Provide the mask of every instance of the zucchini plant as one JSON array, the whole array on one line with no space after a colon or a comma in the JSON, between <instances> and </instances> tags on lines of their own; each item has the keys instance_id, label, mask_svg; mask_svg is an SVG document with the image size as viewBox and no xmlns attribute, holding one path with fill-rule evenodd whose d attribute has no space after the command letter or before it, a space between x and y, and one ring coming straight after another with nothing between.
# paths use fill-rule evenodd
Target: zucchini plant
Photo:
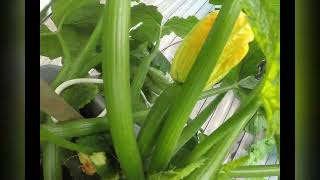
<instances>
[{"instance_id":1,"label":"zucchini plant","mask_svg":"<svg viewBox=\"0 0 320 180\"><path fill-rule=\"evenodd\" d=\"M201 19L191 16L186 18L174 17L167 19L155 7L136 0L109 0L102 2L95 0L56 0L51 3L52 14L51 19L57 28L52 32L45 24L40 24L40 54L51 59L62 57L63 67L50 85L42 89L40 117L40 162L44 180L77 179L177 180L184 179L194 180L245 178L260 178L280 175L280 165L259 165L258 163L274 149L280 150L280 61L279 0L237 0L213 1L214 7L221 4L221 8L214 10ZM210 134L204 133L203 125L215 110L228 91L232 91L240 101L240 107L229 119ZM243 130L254 135L262 134L261 139L252 145L245 155L227 162L227 155ZM160 49L162 38L172 33L183 39L170 62ZM98 96L103 97L106 110L92 117L84 117L80 112ZM190 115L197 102L208 97L215 97L194 119ZM88 73L93 68L101 74L94 78ZM44 96L55 91L58 95ZM66 107L57 107L56 101Z\"/></svg>"}]
</instances>

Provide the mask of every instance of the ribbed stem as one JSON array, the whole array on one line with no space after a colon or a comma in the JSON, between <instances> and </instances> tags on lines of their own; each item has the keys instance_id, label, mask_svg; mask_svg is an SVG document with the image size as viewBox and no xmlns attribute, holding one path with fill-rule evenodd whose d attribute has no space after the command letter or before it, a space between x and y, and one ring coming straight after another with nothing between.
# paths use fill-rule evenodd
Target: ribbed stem
<instances>
[{"instance_id":1,"label":"ribbed stem","mask_svg":"<svg viewBox=\"0 0 320 180\"><path fill-rule=\"evenodd\" d=\"M40 142L47 142L54 143L54 144L63 148L68 149L74 151L82 152L88 154L94 153L93 152L93 150L89 147L84 146L73 143L59 136L55 135L46 129L41 127L40 128Z\"/></svg>"},{"instance_id":2,"label":"ribbed stem","mask_svg":"<svg viewBox=\"0 0 320 180\"><path fill-rule=\"evenodd\" d=\"M103 58L102 63L104 86L104 92L106 99L106 104L108 108L108 113L107 115L109 119L110 125L111 136L120 165L127 179L132 180L144 180L144 174L138 146L135 138L134 131L131 105L129 69L129 37L131 0L108 0L108 4L105 8L104 20L103 27L104 31L103 40Z\"/></svg>"},{"instance_id":3,"label":"ribbed stem","mask_svg":"<svg viewBox=\"0 0 320 180\"><path fill-rule=\"evenodd\" d=\"M67 121L54 124L44 124L39 127L41 127L46 129L52 133L58 136L66 138L79 137L102 132L106 132L109 128L109 123L107 118L106 117L102 117L100 118L79 119L77 120ZM147 110L145 111L140 111L133 114L134 120L136 123L141 124L147 115L149 111Z\"/></svg>"},{"instance_id":4,"label":"ribbed stem","mask_svg":"<svg viewBox=\"0 0 320 180\"><path fill-rule=\"evenodd\" d=\"M156 134L159 132L161 124L163 124L163 121L166 114L175 98L180 89L180 85L173 84L159 96L157 100L151 109L139 133L138 139L138 143L142 158L145 159L149 154L150 153L153 146L156 138Z\"/></svg>"},{"instance_id":5,"label":"ribbed stem","mask_svg":"<svg viewBox=\"0 0 320 180\"><path fill-rule=\"evenodd\" d=\"M47 143L43 145L43 170L44 180L61 180L62 178L62 170L60 158L59 152L60 154L60 150L55 144L49 143Z\"/></svg>"},{"instance_id":6,"label":"ribbed stem","mask_svg":"<svg viewBox=\"0 0 320 180\"><path fill-rule=\"evenodd\" d=\"M243 177L241 178L250 177L264 177L275 176L279 176L280 174L280 165L256 165L252 166L241 166L237 168L231 170L227 172L229 177Z\"/></svg>"}]
</instances>

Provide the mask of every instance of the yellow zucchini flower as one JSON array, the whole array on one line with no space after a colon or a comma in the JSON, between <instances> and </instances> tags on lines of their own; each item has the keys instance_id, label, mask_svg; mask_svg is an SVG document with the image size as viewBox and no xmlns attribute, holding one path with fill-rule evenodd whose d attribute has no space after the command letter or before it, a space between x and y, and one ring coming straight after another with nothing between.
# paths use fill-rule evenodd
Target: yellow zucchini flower
<instances>
[{"instance_id":1,"label":"yellow zucchini flower","mask_svg":"<svg viewBox=\"0 0 320 180\"><path fill-rule=\"evenodd\" d=\"M243 12L241 12L233 28L232 32L214 69L204 89L209 89L215 84L221 80L231 69L240 63L247 53L249 49L249 42L253 41L254 37L253 33L246 16ZM183 42L178 49L173 60L170 71L171 76L175 81L183 83L186 79L188 74L196 59L218 15L219 11L214 11L197 23L194 27L188 34L185 38Z\"/></svg>"}]
</instances>

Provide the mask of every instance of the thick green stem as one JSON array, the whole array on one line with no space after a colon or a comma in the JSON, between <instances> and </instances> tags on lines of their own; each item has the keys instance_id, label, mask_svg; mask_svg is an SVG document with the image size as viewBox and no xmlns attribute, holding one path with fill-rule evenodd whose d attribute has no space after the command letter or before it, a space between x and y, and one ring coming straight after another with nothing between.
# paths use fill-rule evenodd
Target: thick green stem
<instances>
[{"instance_id":1,"label":"thick green stem","mask_svg":"<svg viewBox=\"0 0 320 180\"><path fill-rule=\"evenodd\" d=\"M171 86L159 96L157 100L151 109L148 115L144 124L143 124L138 137L138 143L141 155L144 160L149 154L150 153L153 146L156 138L156 134L159 132L160 128L161 125L168 110L169 110L170 106L174 100L175 96L176 96L180 89L179 85L174 84Z\"/></svg>"},{"instance_id":2,"label":"thick green stem","mask_svg":"<svg viewBox=\"0 0 320 180\"><path fill-rule=\"evenodd\" d=\"M151 160L151 165L150 167L151 171L157 171L162 170L167 167L176 148L176 146L189 115L198 99L218 60L227 42L237 18L239 15L241 7L241 0L230 0L225 2L220 12L214 25L209 33L208 37L201 50L194 64L191 69L185 82L182 86L181 92L177 97L169 112L168 117L160 133L154 153Z\"/></svg>"},{"instance_id":3,"label":"thick green stem","mask_svg":"<svg viewBox=\"0 0 320 180\"><path fill-rule=\"evenodd\" d=\"M88 119L82 119L63 122L55 124L44 124L40 126L54 134L61 137L68 138L84 136L96 133L105 132L106 132L106 127L108 128L109 124L106 118L92 118Z\"/></svg>"},{"instance_id":4,"label":"thick green stem","mask_svg":"<svg viewBox=\"0 0 320 180\"><path fill-rule=\"evenodd\" d=\"M43 145L43 168L43 170L44 180L61 180L62 178L62 170L60 158L59 152L60 154L60 150L56 145L49 143L47 143Z\"/></svg>"},{"instance_id":5,"label":"thick green stem","mask_svg":"<svg viewBox=\"0 0 320 180\"><path fill-rule=\"evenodd\" d=\"M143 60L139 66L134 76L133 80L131 84L131 89L132 103L132 107L136 107L137 102L139 101L140 93L142 87L147 75L149 67L152 61L160 50L158 50L159 44L158 42L151 54L145 58Z\"/></svg>"},{"instance_id":6,"label":"thick green stem","mask_svg":"<svg viewBox=\"0 0 320 180\"><path fill-rule=\"evenodd\" d=\"M89 154L93 153L93 150L91 148L84 146L79 145L71 142L59 136L54 135L54 134L47 130L47 129L40 127L40 143L47 142L54 143L54 144L63 148L68 149L74 151L82 152L88 154Z\"/></svg>"},{"instance_id":7,"label":"thick green stem","mask_svg":"<svg viewBox=\"0 0 320 180\"><path fill-rule=\"evenodd\" d=\"M108 116L110 124L110 128L112 139L120 165L127 179L132 180L145 180L142 163L137 143L135 138L134 131L131 105L129 63L129 37L131 0L108 0L108 6L105 7L104 21L103 26L104 31L103 40L103 52L104 58L102 62L103 77L104 83L104 92L106 99L106 104L108 108Z\"/></svg>"},{"instance_id":8,"label":"thick green stem","mask_svg":"<svg viewBox=\"0 0 320 180\"><path fill-rule=\"evenodd\" d=\"M252 166L241 166L237 168L231 170L227 172L229 177L240 177L244 178L249 177L264 177L275 176L279 176L280 174L280 165L256 165Z\"/></svg>"},{"instance_id":9,"label":"thick green stem","mask_svg":"<svg viewBox=\"0 0 320 180\"><path fill-rule=\"evenodd\" d=\"M41 127L46 129L52 133L56 135L61 137L68 138L84 136L97 133L105 132L110 129L109 128L109 123L107 118L105 117L100 117L102 118L97 118L81 119L63 122L55 124L44 124L39 127ZM147 111L140 111L133 114L134 120L136 123L141 124L147 115L149 111L150 110L145 110Z\"/></svg>"}]
</instances>

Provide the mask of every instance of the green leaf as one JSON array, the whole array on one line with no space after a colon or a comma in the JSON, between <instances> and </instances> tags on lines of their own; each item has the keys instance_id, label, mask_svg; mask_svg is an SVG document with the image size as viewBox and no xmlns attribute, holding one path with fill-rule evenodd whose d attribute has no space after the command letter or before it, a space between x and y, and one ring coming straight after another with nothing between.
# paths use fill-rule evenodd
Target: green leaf
<instances>
[{"instance_id":1,"label":"green leaf","mask_svg":"<svg viewBox=\"0 0 320 180\"><path fill-rule=\"evenodd\" d=\"M279 60L280 50L280 21L279 6L275 6L276 4L280 4L279 0L272 0L274 1L266 0L245 0L243 7L247 14L254 33L255 34L255 38L262 50L265 55L269 61L274 60Z\"/></svg>"},{"instance_id":2,"label":"green leaf","mask_svg":"<svg viewBox=\"0 0 320 180\"><path fill-rule=\"evenodd\" d=\"M63 24L64 25L71 25L77 28L85 30L92 31L98 22L102 14L102 12L104 5L100 4L99 0L87 0L83 1L83 4L79 6L79 7L75 9L64 19ZM54 14L54 10L53 8L53 12Z\"/></svg>"},{"instance_id":3,"label":"green leaf","mask_svg":"<svg viewBox=\"0 0 320 180\"><path fill-rule=\"evenodd\" d=\"M280 14L280 0L273 0L269 1L271 2L271 9L278 14Z\"/></svg>"},{"instance_id":4,"label":"green leaf","mask_svg":"<svg viewBox=\"0 0 320 180\"><path fill-rule=\"evenodd\" d=\"M71 56L71 57L75 58L79 55L81 50L83 49L89 38L91 34L91 32L81 31L81 29L75 27L70 25L66 26L59 32L48 34L40 34L40 53L41 55L49 57L50 59L54 59L58 57L60 57L64 55L63 50L63 45L58 36L60 35Z\"/></svg>"},{"instance_id":5,"label":"green leaf","mask_svg":"<svg viewBox=\"0 0 320 180\"><path fill-rule=\"evenodd\" d=\"M240 87L252 90L253 88L254 90L255 86L256 88L259 82L260 81L255 78L256 77L251 76L249 76L239 81L239 85Z\"/></svg>"},{"instance_id":6,"label":"green leaf","mask_svg":"<svg viewBox=\"0 0 320 180\"><path fill-rule=\"evenodd\" d=\"M156 6L146 5L142 3L132 7L131 12L131 27L132 29L130 33L131 37L142 42L149 41L147 42L153 43L157 41L160 37L161 32L161 37L165 35L169 34L174 31L178 36L183 37L187 34L198 21L197 17L191 16L185 19L178 17L174 17L170 19L163 25L161 24L163 16L161 14L158 10Z\"/></svg>"},{"instance_id":7,"label":"green leaf","mask_svg":"<svg viewBox=\"0 0 320 180\"><path fill-rule=\"evenodd\" d=\"M203 165L204 161L205 160L201 160L190 164L183 168L179 169L171 170L163 172L158 172L160 173L153 174L149 176L149 180L181 180L188 176L190 174L196 169L201 167Z\"/></svg>"},{"instance_id":8,"label":"green leaf","mask_svg":"<svg viewBox=\"0 0 320 180\"><path fill-rule=\"evenodd\" d=\"M63 25L57 28L59 28L57 32L50 32L43 24L40 28L40 54L48 57L52 59L65 55L62 50L68 51L73 59L77 57L83 49L96 25L98 21L101 16L103 7L98 0L84 0L76 1L68 0L66 1L62 0L58 0L53 3L52 8L52 19L56 26ZM59 34L61 39L59 41ZM95 55L94 53L92 57Z\"/></svg>"},{"instance_id":9,"label":"green leaf","mask_svg":"<svg viewBox=\"0 0 320 180\"><path fill-rule=\"evenodd\" d=\"M72 0L57 0L53 3L52 8L52 16L51 18L57 27L62 23L65 24L71 24L76 25L79 27L90 27L93 29L98 21L99 18L102 13L103 5L99 3L101 2L98 0L80 0L76 1Z\"/></svg>"},{"instance_id":10,"label":"green leaf","mask_svg":"<svg viewBox=\"0 0 320 180\"><path fill-rule=\"evenodd\" d=\"M268 137L271 137L276 134L280 135L280 62L274 60L269 63L269 68L267 72L260 96L260 97L263 101L264 110L265 110L267 117L268 124L266 133Z\"/></svg>"},{"instance_id":11,"label":"green leaf","mask_svg":"<svg viewBox=\"0 0 320 180\"><path fill-rule=\"evenodd\" d=\"M130 34L133 38L142 42L149 41L147 42L153 43L159 39L160 29L161 25L162 17L161 13L158 11L156 6L148 6L142 3L139 4L131 8L131 28L138 26L138 27L130 32Z\"/></svg>"},{"instance_id":12,"label":"green leaf","mask_svg":"<svg viewBox=\"0 0 320 180\"><path fill-rule=\"evenodd\" d=\"M248 123L248 124L245 128L246 131L254 135L262 131L266 128L267 124L266 124L267 122L265 112L264 113L263 109L259 109L253 117Z\"/></svg>"},{"instance_id":13,"label":"green leaf","mask_svg":"<svg viewBox=\"0 0 320 180\"><path fill-rule=\"evenodd\" d=\"M178 17L174 17L169 19L163 26L161 36L167 35L173 32L178 36L182 38L184 37L191 31L195 24L199 22L199 20L194 16L190 16L186 18Z\"/></svg>"},{"instance_id":14,"label":"green leaf","mask_svg":"<svg viewBox=\"0 0 320 180\"><path fill-rule=\"evenodd\" d=\"M63 28L60 33L63 39L65 40L66 44L66 45L69 49L72 57L77 57L87 42L91 34L91 32L86 31L82 31L79 28L69 25Z\"/></svg>"},{"instance_id":15,"label":"green leaf","mask_svg":"<svg viewBox=\"0 0 320 180\"><path fill-rule=\"evenodd\" d=\"M58 38L56 34L55 33L51 33L49 29L44 25L41 25L40 28L40 55L46 56L50 58L50 59L54 59L59 57L62 56L63 52L63 51Z\"/></svg>"},{"instance_id":16,"label":"green leaf","mask_svg":"<svg viewBox=\"0 0 320 180\"><path fill-rule=\"evenodd\" d=\"M280 134L280 110L275 110L272 114L270 118L268 118L267 123L267 136L278 135Z\"/></svg>"},{"instance_id":17,"label":"green leaf","mask_svg":"<svg viewBox=\"0 0 320 180\"><path fill-rule=\"evenodd\" d=\"M251 145L251 147L249 153L249 158L248 163L249 165L256 164L264 158L270 153L272 152L272 151L275 147L275 142L274 138L267 138L260 140L255 143L256 144Z\"/></svg>"},{"instance_id":18,"label":"green leaf","mask_svg":"<svg viewBox=\"0 0 320 180\"><path fill-rule=\"evenodd\" d=\"M170 71L171 64L165 56L159 51L156 56L153 60L151 64L151 66L163 72L164 73L166 73Z\"/></svg>"},{"instance_id":19,"label":"green leaf","mask_svg":"<svg viewBox=\"0 0 320 180\"><path fill-rule=\"evenodd\" d=\"M261 97L263 101L264 108L266 112L268 121L267 136L270 137L274 135L275 132L277 134L281 132L279 127L280 121L280 27L279 0L275 0L271 1L267 0L246 0L244 4L244 8L247 13L249 17L249 21L252 27L256 40L265 56L267 61L266 66L266 73L264 82L263 87L261 93Z\"/></svg>"},{"instance_id":20,"label":"green leaf","mask_svg":"<svg viewBox=\"0 0 320 180\"><path fill-rule=\"evenodd\" d=\"M62 95L65 99L71 106L77 110L81 109L83 107L96 97L99 91L97 86L92 84L80 84L78 85L74 85L62 92Z\"/></svg>"}]
</instances>

